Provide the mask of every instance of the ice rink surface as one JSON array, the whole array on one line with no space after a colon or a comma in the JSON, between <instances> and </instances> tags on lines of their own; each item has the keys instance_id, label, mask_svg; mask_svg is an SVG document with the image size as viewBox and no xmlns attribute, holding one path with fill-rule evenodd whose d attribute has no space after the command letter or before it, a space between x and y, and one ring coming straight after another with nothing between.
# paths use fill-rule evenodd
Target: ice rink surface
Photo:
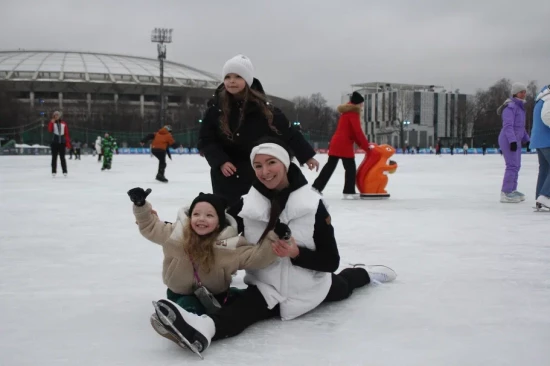
<instances>
[{"instance_id":1,"label":"ice rink surface","mask_svg":"<svg viewBox=\"0 0 550 366\"><path fill-rule=\"evenodd\" d=\"M50 177L49 157L29 156L0 157L0 365L168 366L195 363L203 365L389 365L397 366L550 365L550 213L533 213L534 193L538 164L535 155L524 156L519 188L529 199L521 204L500 204L499 197L504 165L501 156L394 156L400 167L388 183L389 201L342 201L343 169L340 164L324 192L339 244L342 270L350 263L386 264L399 273L396 282L357 290L348 300L323 306L293 321L272 320L254 325L239 336L211 344L204 361L154 333L150 325L151 301L165 297L165 288L161 281L162 248L142 238L135 225L127 190L137 186L154 189L149 198L162 220L174 221L179 207L186 205L201 191L211 192L209 166L200 156L174 156L167 169L168 185L154 181L157 160L146 155L130 156L114 155L113 170L101 172L95 157L83 156L81 161L68 160L69 177ZM303 170L311 184L317 173ZM242 286L242 272L234 283ZM317 155L323 165L327 156Z\"/></svg>"}]
</instances>

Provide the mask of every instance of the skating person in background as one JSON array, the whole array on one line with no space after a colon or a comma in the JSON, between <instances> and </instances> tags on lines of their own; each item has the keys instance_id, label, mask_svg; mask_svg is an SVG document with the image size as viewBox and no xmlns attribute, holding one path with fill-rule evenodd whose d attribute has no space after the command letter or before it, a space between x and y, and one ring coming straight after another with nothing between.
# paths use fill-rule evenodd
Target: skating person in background
<instances>
[{"instance_id":1,"label":"skating person in background","mask_svg":"<svg viewBox=\"0 0 550 366\"><path fill-rule=\"evenodd\" d=\"M468 151L469 147L467 143L464 143L463 148L463 154L466 155L468 154Z\"/></svg>"},{"instance_id":2,"label":"skating person in background","mask_svg":"<svg viewBox=\"0 0 550 366\"><path fill-rule=\"evenodd\" d=\"M71 143L71 146L67 148L70 150L68 151L69 155L69 158L71 161L75 152L74 149L74 147Z\"/></svg>"},{"instance_id":3,"label":"skating person in background","mask_svg":"<svg viewBox=\"0 0 550 366\"><path fill-rule=\"evenodd\" d=\"M166 164L166 155L171 159L169 148L173 146L175 147L176 143L171 133L172 129L170 125L166 125L155 133L147 135L140 143L142 147L147 141L153 140L150 146L151 148L151 153L159 160L158 171L156 176L156 180L163 182L168 182L165 176Z\"/></svg>"},{"instance_id":4,"label":"skating person in background","mask_svg":"<svg viewBox=\"0 0 550 366\"><path fill-rule=\"evenodd\" d=\"M539 165L539 170L536 191L536 201L537 207L543 206L550 209L550 85L546 85L537 96L533 116L533 124L530 147L537 150Z\"/></svg>"},{"instance_id":5,"label":"skating person in background","mask_svg":"<svg viewBox=\"0 0 550 366\"><path fill-rule=\"evenodd\" d=\"M51 163L52 171L52 176L56 177L57 167L57 156L59 156L64 176L67 176L67 166L65 156L65 149L70 147L70 142L69 131L66 122L61 119L61 112L56 111L48 125L48 130L52 135L51 149L52 159Z\"/></svg>"},{"instance_id":6,"label":"skating person in background","mask_svg":"<svg viewBox=\"0 0 550 366\"><path fill-rule=\"evenodd\" d=\"M435 152L436 156L442 157L441 156L441 154L442 144L440 139L438 139L435 150L436 150Z\"/></svg>"},{"instance_id":7,"label":"skating person in background","mask_svg":"<svg viewBox=\"0 0 550 366\"><path fill-rule=\"evenodd\" d=\"M501 197L500 201L504 203L518 203L525 200L525 195L517 190L519 172L521 165L521 145L530 142L529 136L525 128L525 110L524 106L526 94L526 86L521 83L513 83L511 92L512 97L507 99L497 110L497 114L502 116L503 126L499 135L499 145L505 160L506 167L501 192Z\"/></svg>"},{"instance_id":8,"label":"skating person in background","mask_svg":"<svg viewBox=\"0 0 550 366\"><path fill-rule=\"evenodd\" d=\"M236 220L225 212L225 200L217 195L200 193L189 206L180 209L175 223L161 221L146 198L151 190L145 191L141 188L134 188L127 193L134 204L133 210L140 233L147 239L162 246L164 254L163 269L163 281L167 287L167 298L188 311L199 315L215 313L223 306L229 306L242 290L230 287L233 272L244 269L258 269L266 267L273 263L278 257L275 253L273 247L279 239L272 230L259 245L251 244L242 236L238 236L238 229ZM154 313L151 317L151 324L159 334L173 340L159 321ZM214 297L216 301L204 303L202 286Z\"/></svg>"},{"instance_id":9,"label":"skating person in background","mask_svg":"<svg viewBox=\"0 0 550 366\"><path fill-rule=\"evenodd\" d=\"M112 166L112 161L113 155L117 148L117 144L115 139L106 132L102 141L101 148L103 155L103 164L101 169L102 171L106 169L110 170Z\"/></svg>"},{"instance_id":10,"label":"skating person in background","mask_svg":"<svg viewBox=\"0 0 550 366\"><path fill-rule=\"evenodd\" d=\"M75 156L75 160L81 160L81 143L79 140L75 140L72 144Z\"/></svg>"},{"instance_id":11,"label":"skating person in background","mask_svg":"<svg viewBox=\"0 0 550 366\"><path fill-rule=\"evenodd\" d=\"M483 155L487 155L486 154L487 145L485 141L483 141L482 144L482 151Z\"/></svg>"},{"instance_id":12,"label":"skating person in background","mask_svg":"<svg viewBox=\"0 0 550 366\"><path fill-rule=\"evenodd\" d=\"M211 178L213 193L221 195L228 200L229 205L236 203L240 197L248 192L254 180L254 172L250 165L249 156L255 141L264 136L277 136L288 143L296 154L298 161L302 164L306 163L310 169L318 168L319 164L314 158L315 152L300 132L292 128L288 120L282 112L268 102L260 81L254 78L254 69L252 63L246 56L239 55L225 62L222 72L224 83L218 87L201 123L199 135L200 151L206 159L211 168Z\"/></svg>"},{"instance_id":13,"label":"skating person in background","mask_svg":"<svg viewBox=\"0 0 550 366\"><path fill-rule=\"evenodd\" d=\"M274 139L263 139L268 141L253 148L249 159L255 170L256 179L250 191L230 212L237 212L241 222L239 229L244 229L244 236L249 242L260 243L277 224L280 218L286 222L291 231L287 233L287 240L278 242L283 245L275 250L281 258L269 267L257 270L247 270L245 281L249 286L234 302L213 315L200 317L187 311L172 301L164 300L157 301L157 311L166 316L159 316L167 330L174 332L172 326L202 353L209 346L211 341L235 336L254 323L269 318L280 317L284 320L291 320L314 309L323 302L339 301L348 298L356 288L363 287L372 281L387 282L396 278L395 271L383 266L368 267L368 271L363 268L346 268L338 274L333 273L339 266L340 259L330 216L319 194L310 188L300 169L291 162L292 158L288 149L282 142Z\"/></svg>"},{"instance_id":14,"label":"skating person in background","mask_svg":"<svg viewBox=\"0 0 550 366\"><path fill-rule=\"evenodd\" d=\"M354 144L356 144L367 153L369 143L361 128L360 115L364 100L363 96L357 92L353 92L348 103L338 106L337 110L340 114L340 116L336 130L331 139L328 152L328 160L315 181L312 186L315 189L320 193L322 193L331 177L340 159L341 159L345 170L345 179L343 191L343 195L344 199L353 199L358 198L355 188L356 171L355 154Z\"/></svg>"},{"instance_id":15,"label":"skating person in background","mask_svg":"<svg viewBox=\"0 0 550 366\"><path fill-rule=\"evenodd\" d=\"M97 136L97 138L95 142L95 151L97 152L98 156L98 162L100 162L102 157L102 138L99 136Z\"/></svg>"}]
</instances>

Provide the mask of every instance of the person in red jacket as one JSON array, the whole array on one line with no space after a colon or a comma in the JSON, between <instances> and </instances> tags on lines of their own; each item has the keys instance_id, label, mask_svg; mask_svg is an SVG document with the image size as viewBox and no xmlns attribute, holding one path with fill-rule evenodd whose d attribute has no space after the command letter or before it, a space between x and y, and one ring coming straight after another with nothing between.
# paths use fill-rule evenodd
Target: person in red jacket
<instances>
[{"instance_id":1,"label":"person in red jacket","mask_svg":"<svg viewBox=\"0 0 550 366\"><path fill-rule=\"evenodd\" d=\"M65 148L70 148L70 139L67 124L65 121L61 120L61 112L55 111L51 120L48 125L48 130L52 135L51 149L52 159L51 168L52 166L52 176L55 177L57 170L57 156L59 155L64 176L67 176L67 166L65 158Z\"/></svg>"},{"instance_id":2,"label":"person in red jacket","mask_svg":"<svg viewBox=\"0 0 550 366\"><path fill-rule=\"evenodd\" d=\"M340 158L342 160L345 171L345 182L343 191L344 199L354 199L356 195L355 187L356 169L354 143L361 147L366 153L368 150L368 141L361 128L360 115L364 99L359 93L353 92L350 98L350 102L346 104L340 105L337 109L341 115L338 122L337 128L330 142L328 154L329 156L326 164L312 186L317 191L322 192L332 175Z\"/></svg>"}]
</instances>

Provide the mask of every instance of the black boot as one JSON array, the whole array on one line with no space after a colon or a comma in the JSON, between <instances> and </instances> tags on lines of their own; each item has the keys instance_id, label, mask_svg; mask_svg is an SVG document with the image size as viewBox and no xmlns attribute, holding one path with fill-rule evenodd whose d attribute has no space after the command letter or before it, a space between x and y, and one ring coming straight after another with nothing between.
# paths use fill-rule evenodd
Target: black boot
<instances>
[{"instance_id":1,"label":"black boot","mask_svg":"<svg viewBox=\"0 0 550 366\"><path fill-rule=\"evenodd\" d=\"M167 183L169 181L164 177L165 168L160 168L160 166L157 174L156 179L157 180L161 182Z\"/></svg>"}]
</instances>

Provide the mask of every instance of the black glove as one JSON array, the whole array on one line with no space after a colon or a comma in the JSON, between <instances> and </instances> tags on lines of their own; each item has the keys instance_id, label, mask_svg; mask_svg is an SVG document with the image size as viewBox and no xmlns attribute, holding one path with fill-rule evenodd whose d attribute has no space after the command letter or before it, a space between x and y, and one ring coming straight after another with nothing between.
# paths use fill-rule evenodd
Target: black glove
<instances>
[{"instance_id":1,"label":"black glove","mask_svg":"<svg viewBox=\"0 0 550 366\"><path fill-rule=\"evenodd\" d=\"M281 239L287 241L290 239L291 235L291 229L285 224L279 221L278 221L275 226L274 230L275 234L277 234L280 240Z\"/></svg>"},{"instance_id":2,"label":"black glove","mask_svg":"<svg viewBox=\"0 0 550 366\"><path fill-rule=\"evenodd\" d=\"M510 150L513 152L517 151L517 142L514 142L510 143Z\"/></svg>"},{"instance_id":3,"label":"black glove","mask_svg":"<svg viewBox=\"0 0 550 366\"><path fill-rule=\"evenodd\" d=\"M149 187L146 191L139 187L129 190L127 193L130 198L130 199L136 206L140 207L144 206L144 205L146 201L146 197L150 194L152 190Z\"/></svg>"}]
</instances>

